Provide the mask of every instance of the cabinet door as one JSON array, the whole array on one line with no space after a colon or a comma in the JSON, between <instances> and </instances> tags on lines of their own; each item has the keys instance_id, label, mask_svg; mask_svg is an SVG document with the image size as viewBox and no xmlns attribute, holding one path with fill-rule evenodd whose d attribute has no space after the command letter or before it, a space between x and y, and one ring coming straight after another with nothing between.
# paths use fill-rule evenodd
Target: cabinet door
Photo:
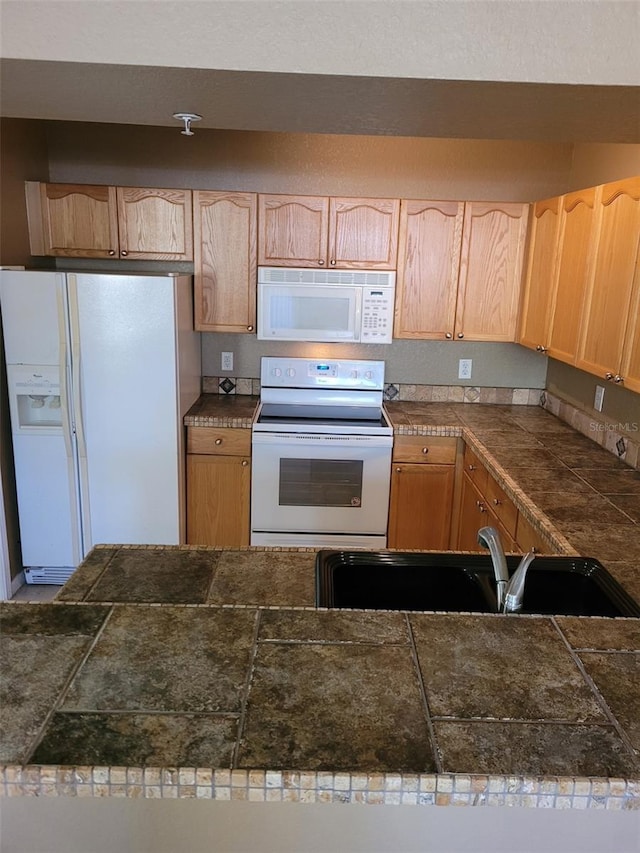
<instances>
[{"instance_id":1,"label":"cabinet door","mask_svg":"<svg viewBox=\"0 0 640 853\"><path fill-rule=\"evenodd\" d=\"M213 545L229 547L241 547L249 545L250 462L248 458L227 456L187 454L186 476L187 480L187 543L195 545Z\"/></svg>"},{"instance_id":2,"label":"cabinet door","mask_svg":"<svg viewBox=\"0 0 640 853\"><path fill-rule=\"evenodd\" d=\"M452 465L401 464L394 463L392 468L388 546L392 548L431 550L445 550L449 548L449 542L455 469Z\"/></svg>"},{"instance_id":3,"label":"cabinet door","mask_svg":"<svg viewBox=\"0 0 640 853\"><path fill-rule=\"evenodd\" d=\"M528 263L523 295L519 342L522 345L539 351L548 347L553 293L555 285L562 197L557 197L547 200L538 202L533 206Z\"/></svg>"},{"instance_id":4,"label":"cabinet door","mask_svg":"<svg viewBox=\"0 0 640 853\"><path fill-rule=\"evenodd\" d=\"M37 196L33 191L34 186L32 182L26 186L29 216L29 227L33 253L65 257L91 257L100 258L117 257L119 248L118 235L116 193L115 187L66 184L39 184Z\"/></svg>"},{"instance_id":5,"label":"cabinet door","mask_svg":"<svg viewBox=\"0 0 640 853\"><path fill-rule=\"evenodd\" d=\"M589 281L593 249L595 217L595 188L564 195L561 212L561 230L557 277L553 305L548 354L554 358L574 365L577 354L583 302Z\"/></svg>"},{"instance_id":6,"label":"cabinet door","mask_svg":"<svg viewBox=\"0 0 640 853\"><path fill-rule=\"evenodd\" d=\"M330 202L329 229L329 263L330 267L396 270L397 262L398 234L400 203L398 199L366 199L332 198Z\"/></svg>"},{"instance_id":7,"label":"cabinet door","mask_svg":"<svg viewBox=\"0 0 640 853\"><path fill-rule=\"evenodd\" d=\"M403 200L401 204L394 337L399 338L443 339L453 338L464 210L464 202L453 202Z\"/></svg>"},{"instance_id":8,"label":"cabinet door","mask_svg":"<svg viewBox=\"0 0 640 853\"><path fill-rule=\"evenodd\" d=\"M621 371L625 388L640 393L640 245L636 264L634 289L631 306L629 313Z\"/></svg>"},{"instance_id":9,"label":"cabinet door","mask_svg":"<svg viewBox=\"0 0 640 853\"><path fill-rule=\"evenodd\" d=\"M580 347L576 367L604 377L608 374L619 374L623 359L624 340L630 309L640 234L640 177L600 186L596 203L599 220L599 230L591 279L585 302L580 339Z\"/></svg>"},{"instance_id":10,"label":"cabinet door","mask_svg":"<svg viewBox=\"0 0 640 853\"><path fill-rule=\"evenodd\" d=\"M497 204L472 202L465 205L455 334L457 338L484 341L515 341L519 306L523 259L529 206L523 204L505 203Z\"/></svg>"},{"instance_id":11,"label":"cabinet door","mask_svg":"<svg viewBox=\"0 0 640 853\"><path fill-rule=\"evenodd\" d=\"M503 547L505 551L513 551L517 550L514 540L494 513L489 509L487 500L475 487L469 477L465 474L462 479L462 487L457 549L463 551L472 551L489 553L477 542L477 533L480 528L486 526L493 526L498 530Z\"/></svg>"},{"instance_id":12,"label":"cabinet door","mask_svg":"<svg viewBox=\"0 0 640 853\"><path fill-rule=\"evenodd\" d=\"M117 187L118 220L120 243L120 256L136 259L193 261L192 195L190 190L125 187Z\"/></svg>"},{"instance_id":13,"label":"cabinet door","mask_svg":"<svg viewBox=\"0 0 640 853\"><path fill-rule=\"evenodd\" d=\"M194 191L195 274L195 329L203 331L254 332L256 318L256 238L257 196L251 193L230 193L207 191Z\"/></svg>"},{"instance_id":14,"label":"cabinet door","mask_svg":"<svg viewBox=\"0 0 640 853\"><path fill-rule=\"evenodd\" d=\"M327 264L327 244L329 213L329 198L310 196L261 195L259 197L259 222L258 257L260 266L322 267Z\"/></svg>"}]
</instances>

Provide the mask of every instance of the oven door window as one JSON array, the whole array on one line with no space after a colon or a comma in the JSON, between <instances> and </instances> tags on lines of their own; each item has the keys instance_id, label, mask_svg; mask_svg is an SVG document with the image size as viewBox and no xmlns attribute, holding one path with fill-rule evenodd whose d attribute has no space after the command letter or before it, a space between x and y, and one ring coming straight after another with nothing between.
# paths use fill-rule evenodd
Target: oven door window
<instances>
[{"instance_id":1,"label":"oven door window","mask_svg":"<svg viewBox=\"0 0 640 853\"><path fill-rule=\"evenodd\" d=\"M363 473L363 461L357 460L287 458L281 458L279 477L279 506L348 507L360 507L362 503Z\"/></svg>"}]
</instances>

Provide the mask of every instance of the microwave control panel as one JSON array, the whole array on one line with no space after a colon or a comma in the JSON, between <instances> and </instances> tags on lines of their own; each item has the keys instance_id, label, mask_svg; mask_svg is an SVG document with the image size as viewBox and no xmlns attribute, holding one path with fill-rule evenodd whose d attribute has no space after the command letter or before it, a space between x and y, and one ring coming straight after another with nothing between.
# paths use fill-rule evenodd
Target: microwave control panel
<instances>
[{"instance_id":1,"label":"microwave control panel","mask_svg":"<svg viewBox=\"0 0 640 853\"><path fill-rule=\"evenodd\" d=\"M376 343L392 343L392 338L394 302L394 289L387 287L364 287L362 293L361 338L361 342Z\"/></svg>"}]
</instances>

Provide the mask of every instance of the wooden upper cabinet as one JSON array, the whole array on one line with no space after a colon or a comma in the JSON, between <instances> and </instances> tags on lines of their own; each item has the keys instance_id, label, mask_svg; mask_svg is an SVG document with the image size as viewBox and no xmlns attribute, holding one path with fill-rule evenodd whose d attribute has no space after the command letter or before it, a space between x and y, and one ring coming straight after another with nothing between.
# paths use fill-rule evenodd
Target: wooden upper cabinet
<instances>
[{"instance_id":1,"label":"wooden upper cabinet","mask_svg":"<svg viewBox=\"0 0 640 853\"><path fill-rule=\"evenodd\" d=\"M47 255L73 257L117 257L119 250L116 193L115 187L66 184L50 184L35 182L26 182L26 197L31 251L32 255Z\"/></svg>"},{"instance_id":2,"label":"wooden upper cabinet","mask_svg":"<svg viewBox=\"0 0 640 853\"><path fill-rule=\"evenodd\" d=\"M189 261L193 259L192 204L191 191L179 189L135 188L49 183L25 182L31 251L32 255L50 255L63 257L118 258Z\"/></svg>"},{"instance_id":3,"label":"wooden upper cabinet","mask_svg":"<svg viewBox=\"0 0 640 853\"><path fill-rule=\"evenodd\" d=\"M329 214L328 262L330 267L395 270L397 265L398 235L400 204L399 199L366 199L330 198Z\"/></svg>"},{"instance_id":4,"label":"wooden upper cabinet","mask_svg":"<svg viewBox=\"0 0 640 853\"><path fill-rule=\"evenodd\" d=\"M306 196L266 195L260 194L259 199L259 215L258 264L262 266L322 267L327 265L327 248L329 213L329 198Z\"/></svg>"},{"instance_id":5,"label":"wooden upper cabinet","mask_svg":"<svg viewBox=\"0 0 640 853\"><path fill-rule=\"evenodd\" d=\"M588 286L592 259L596 220L596 187L565 195L562 199L558 265L549 340L548 354L554 358L572 364L576 362L583 302Z\"/></svg>"},{"instance_id":6,"label":"wooden upper cabinet","mask_svg":"<svg viewBox=\"0 0 640 853\"><path fill-rule=\"evenodd\" d=\"M562 197L557 197L535 203L532 210L531 231L526 275L523 293L519 340L520 344L542 352L548 348L551 322L551 315L556 278Z\"/></svg>"},{"instance_id":7,"label":"wooden upper cabinet","mask_svg":"<svg viewBox=\"0 0 640 853\"><path fill-rule=\"evenodd\" d=\"M442 339L453 338L464 210L464 203L452 201L446 202L435 201L401 200L394 338Z\"/></svg>"},{"instance_id":8,"label":"wooden upper cabinet","mask_svg":"<svg viewBox=\"0 0 640 853\"><path fill-rule=\"evenodd\" d=\"M117 187L117 197L120 256L135 259L173 260L188 261L193 260L192 196L191 190L124 187Z\"/></svg>"},{"instance_id":9,"label":"wooden upper cabinet","mask_svg":"<svg viewBox=\"0 0 640 853\"><path fill-rule=\"evenodd\" d=\"M455 338L482 341L514 341L516 336L524 251L529 205L513 203L482 203L472 202L465 205L455 330Z\"/></svg>"},{"instance_id":10,"label":"wooden upper cabinet","mask_svg":"<svg viewBox=\"0 0 640 853\"><path fill-rule=\"evenodd\" d=\"M203 331L254 332L256 320L257 194L207 191L194 191L195 274L195 329Z\"/></svg>"},{"instance_id":11,"label":"wooden upper cabinet","mask_svg":"<svg viewBox=\"0 0 640 853\"><path fill-rule=\"evenodd\" d=\"M259 217L258 261L260 265L326 268L335 268L395 269L397 260L397 238L399 214L399 201L394 199L355 199L308 196L265 195L259 195Z\"/></svg>"},{"instance_id":12,"label":"wooden upper cabinet","mask_svg":"<svg viewBox=\"0 0 640 853\"><path fill-rule=\"evenodd\" d=\"M635 392L640 392L640 248L639 246L635 273L634 286L625 339L625 345L623 353L623 359L620 372L623 378L624 387Z\"/></svg>"},{"instance_id":13,"label":"wooden upper cabinet","mask_svg":"<svg viewBox=\"0 0 640 853\"><path fill-rule=\"evenodd\" d=\"M622 372L627 328L631 315L631 309L640 235L640 177L605 185L599 188L596 200L596 209L598 221L598 234L590 284L586 297L581 333L577 367L619 382L625 380ZM629 331L633 338L634 330L632 325Z\"/></svg>"}]
</instances>

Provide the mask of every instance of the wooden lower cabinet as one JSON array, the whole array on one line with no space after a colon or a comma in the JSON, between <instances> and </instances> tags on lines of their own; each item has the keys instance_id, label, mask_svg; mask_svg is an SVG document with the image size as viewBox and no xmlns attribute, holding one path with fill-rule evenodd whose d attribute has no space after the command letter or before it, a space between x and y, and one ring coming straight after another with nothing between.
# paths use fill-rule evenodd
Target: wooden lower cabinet
<instances>
[{"instance_id":1,"label":"wooden lower cabinet","mask_svg":"<svg viewBox=\"0 0 640 853\"><path fill-rule=\"evenodd\" d=\"M488 500L474 485L466 473L462 479L462 487L457 545L457 549L463 551L482 551L486 550L477 542L477 531L484 526L492 526L498 530L505 551L515 551L519 550L514 540L496 514L492 511Z\"/></svg>"},{"instance_id":2,"label":"wooden lower cabinet","mask_svg":"<svg viewBox=\"0 0 640 853\"><path fill-rule=\"evenodd\" d=\"M195 545L212 545L228 547L241 547L249 545L250 511L250 442L251 434L249 430L221 428L188 428L187 437L186 478L187 482L187 543Z\"/></svg>"},{"instance_id":3,"label":"wooden lower cabinet","mask_svg":"<svg viewBox=\"0 0 640 853\"><path fill-rule=\"evenodd\" d=\"M391 481L390 515L388 529L388 547L397 549L446 550L450 547L451 517L455 479L455 468L457 440L449 437L397 436L394 444Z\"/></svg>"},{"instance_id":4,"label":"wooden lower cabinet","mask_svg":"<svg viewBox=\"0 0 640 853\"><path fill-rule=\"evenodd\" d=\"M388 534L388 547L400 549L445 550L449 548L452 503L455 475L455 465L399 464L394 463L392 468L390 514Z\"/></svg>"}]
</instances>

